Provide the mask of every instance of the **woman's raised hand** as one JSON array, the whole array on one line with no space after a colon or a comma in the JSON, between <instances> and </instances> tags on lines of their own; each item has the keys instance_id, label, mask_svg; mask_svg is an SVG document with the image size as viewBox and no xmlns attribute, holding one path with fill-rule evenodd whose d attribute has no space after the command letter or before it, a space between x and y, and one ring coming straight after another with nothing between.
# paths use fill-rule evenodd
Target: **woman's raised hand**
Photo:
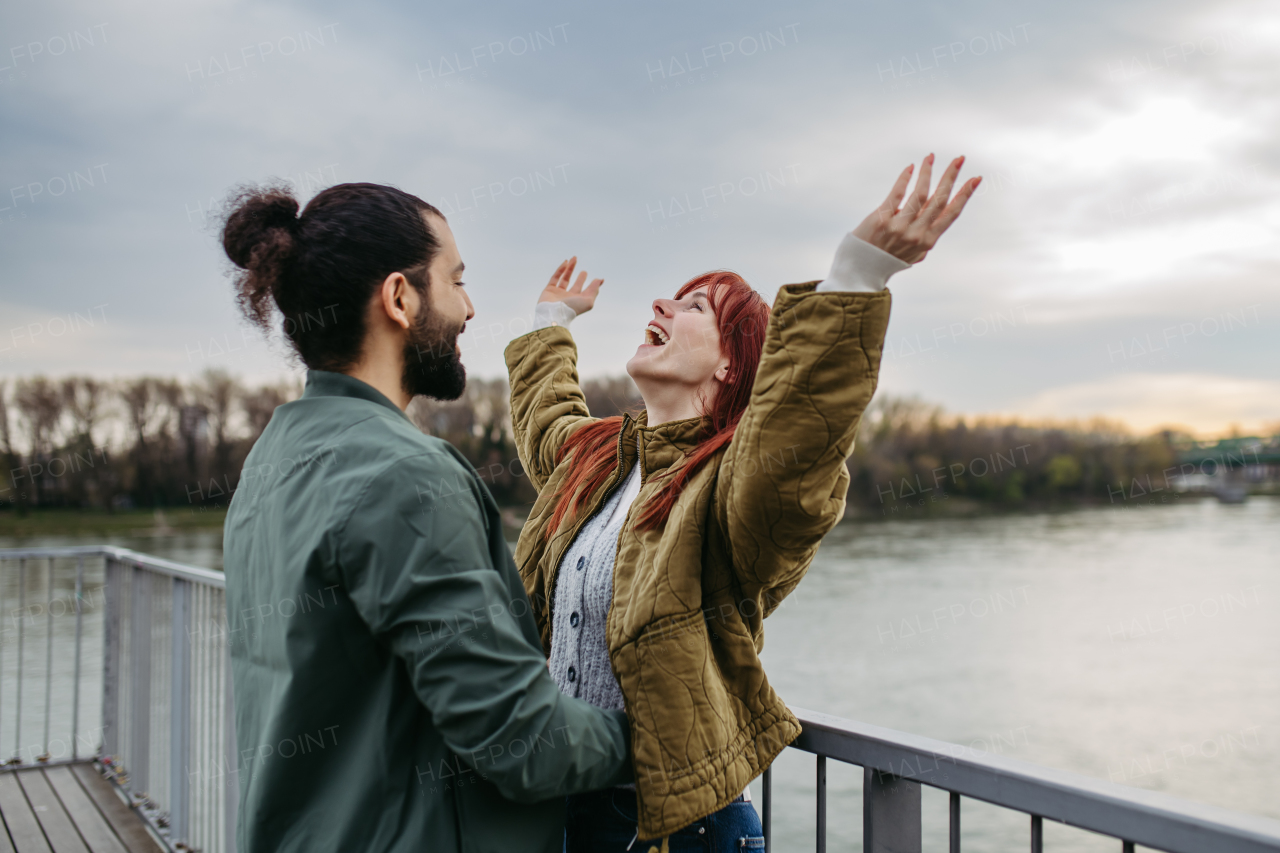
<instances>
[{"instance_id":1,"label":"woman's raised hand","mask_svg":"<svg viewBox=\"0 0 1280 853\"><path fill-rule=\"evenodd\" d=\"M540 296L537 302L563 302L579 315L590 310L593 306L604 279L598 277L584 287L587 277L587 271L580 272L575 283L570 284L577 261L576 256L560 264Z\"/></svg>"},{"instance_id":2,"label":"woman's raised hand","mask_svg":"<svg viewBox=\"0 0 1280 853\"><path fill-rule=\"evenodd\" d=\"M939 238L957 218L981 181L981 177L969 179L951 199L950 194L964 159L963 155L952 161L945 171L933 195L928 195L934 155L930 153L923 161L915 189L903 205L914 165L908 166L900 175L885 201L852 231L854 235L908 263L919 263Z\"/></svg>"}]
</instances>

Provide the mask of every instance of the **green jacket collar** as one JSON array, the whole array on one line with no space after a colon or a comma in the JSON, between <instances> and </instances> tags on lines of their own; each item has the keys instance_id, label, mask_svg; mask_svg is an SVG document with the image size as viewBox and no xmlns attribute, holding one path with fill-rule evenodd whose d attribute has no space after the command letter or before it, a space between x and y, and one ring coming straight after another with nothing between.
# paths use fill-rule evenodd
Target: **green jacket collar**
<instances>
[{"instance_id":1,"label":"green jacket collar","mask_svg":"<svg viewBox=\"0 0 1280 853\"><path fill-rule=\"evenodd\" d=\"M697 417L669 422L652 427L647 426L647 412L643 412L637 419L625 413L620 438L623 457L630 457L629 449L638 445L642 479L647 480L652 473L666 469L683 459L697 447L703 432L703 418Z\"/></svg>"},{"instance_id":2,"label":"green jacket collar","mask_svg":"<svg viewBox=\"0 0 1280 853\"><path fill-rule=\"evenodd\" d=\"M308 369L303 398L322 397L349 397L367 400L387 407L406 420L411 420L401 409L381 392L367 383L346 374L313 369Z\"/></svg>"}]
</instances>

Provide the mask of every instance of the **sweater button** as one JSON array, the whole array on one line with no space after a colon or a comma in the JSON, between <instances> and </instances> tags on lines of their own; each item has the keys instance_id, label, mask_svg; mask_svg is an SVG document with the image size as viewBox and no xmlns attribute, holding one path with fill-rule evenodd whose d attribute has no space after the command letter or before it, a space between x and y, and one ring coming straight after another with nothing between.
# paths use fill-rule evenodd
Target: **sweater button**
<instances>
[{"instance_id":1,"label":"sweater button","mask_svg":"<svg viewBox=\"0 0 1280 853\"><path fill-rule=\"evenodd\" d=\"M578 561L576 566L579 571L583 570L585 566L585 557L580 557Z\"/></svg>"},{"instance_id":2,"label":"sweater button","mask_svg":"<svg viewBox=\"0 0 1280 853\"><path fill-rule=\"evenodd\" d=\"M568 679L571 683L576 681L576 669L572 666L570 666L567 671L567 675Z\"/></svg>"},{"instance_id":3,"label":"sweater button","mask_svg":"<svg viewBox=\"0 0 1280 853\"><path fill-rule=\"evenodd\" d=\"M580 617L579 613L575 612L570 615L570 623L571 627L577 627L580 621Z\"/></svg>"}]
</instances>

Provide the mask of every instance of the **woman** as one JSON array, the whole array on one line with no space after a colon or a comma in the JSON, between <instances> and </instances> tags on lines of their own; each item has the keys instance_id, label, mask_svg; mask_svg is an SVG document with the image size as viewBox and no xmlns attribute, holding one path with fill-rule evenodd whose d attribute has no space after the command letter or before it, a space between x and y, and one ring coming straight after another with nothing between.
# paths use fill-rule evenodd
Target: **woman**
<instances>
[{"instance_id":1,"label":"woman","mask_svg":"<svg viewBox=\"0 0 1280 853\"><path fill-rule=\"evenodd\" d=\"M520 458L540 493L517 545L516 559L534 607L552 673L563 691L608 708L625 708L630 723L636 785L569 798L566 845L569 853L631 850L636 842L662 838L660 850L762 849L760 822L747 798L746 787L798 733L801 726L766 681L760 660L763 620L799 582L822 539L842 516L849 477L845 465L860 417L873 394L889 309L886 278L922 258L961 211L981 179L972 179L947 203L963 158L953 161L930 198L931 155L924 160L916 188L902 209L913 167L904 170L884 203L843 240L827 280L783 287L772 309L734 273L715 272L696 277L669 299L656 299L644 341L626 366L645 400L643 415L592 419L577 383L576 349L566 323L592 306L603 280L571 282L576 258L561 264L540 297L534 329L507 347L513 421Z\"/></svg>"}]
</instances>

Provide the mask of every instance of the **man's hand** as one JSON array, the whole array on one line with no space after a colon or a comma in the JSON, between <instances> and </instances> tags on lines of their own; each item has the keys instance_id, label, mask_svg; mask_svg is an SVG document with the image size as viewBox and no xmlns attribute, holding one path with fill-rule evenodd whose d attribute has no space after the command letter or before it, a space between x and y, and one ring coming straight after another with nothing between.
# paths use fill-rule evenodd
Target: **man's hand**
<instances>
[{"instance_id":1,"label":"man's hand","mask_svg":"<svg viewBox=\"0 0 1280 853\"><path fill-rule=\"evenodd\" d=\"M579 315L590 310L593 306L604 279L598 278L593 280L584 288L587 275L586 271L580 272L576 282L570 287L570 283L577 261L576 256L560 264L540 296L537 302L563 302Z\"/></svg>"},{"instance_id":2,"label":"man's hand","mask_svg":"<svg viewBox=\"0 0 1280 853\"><path fill-rule=\"evenodd\" d=\"M933 196L928 195L934 155L930 154L924 159L915 188L906 203L901 207L914 166L909 166L902 172L888 196L879 208L871 213L853 232L855 236L908 263L919 263L933 247L938 239L957 218L981 181L981 176L968 180L948 203L950 193L964 159L963 155L953 160L944 173Z\"/></svg>"}]
</instances>

